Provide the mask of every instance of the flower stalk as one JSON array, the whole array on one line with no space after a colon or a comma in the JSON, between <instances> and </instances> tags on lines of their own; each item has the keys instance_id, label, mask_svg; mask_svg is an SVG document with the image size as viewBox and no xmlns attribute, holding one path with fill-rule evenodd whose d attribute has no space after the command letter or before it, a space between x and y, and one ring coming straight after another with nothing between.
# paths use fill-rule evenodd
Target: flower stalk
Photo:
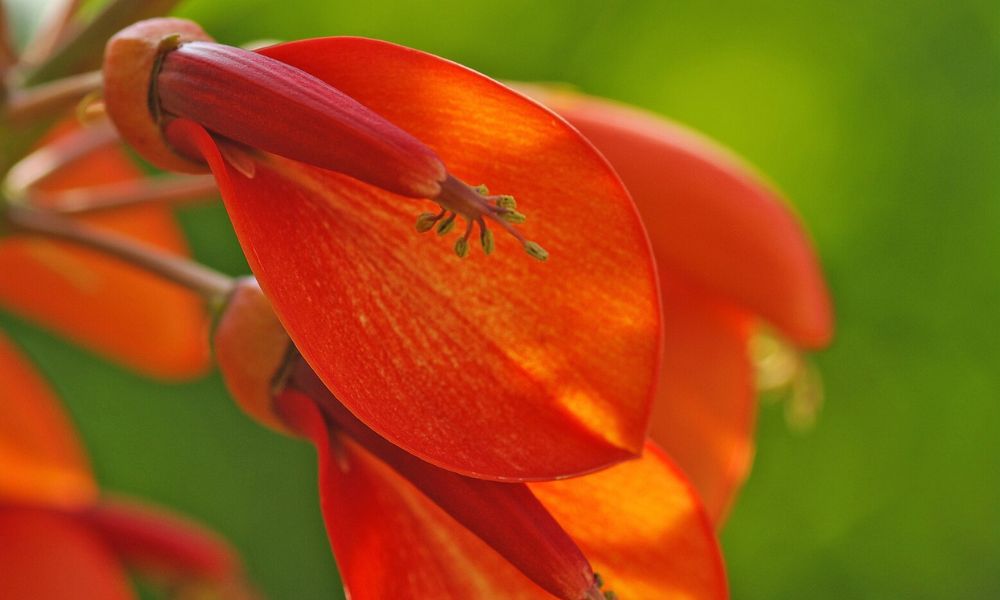
<instances>
[{"instance_id":1,"label":"flower stalk","mask_svg":"<svg viewBox=\"0 0 1000 600\"><path fill-rule=\"evenodd\" d=\"M0 76L5 75L8 70L17 63L18 57L10 38L10 31L6 6L0 2Z\"/></svg>"},{"instance_id":2,"label":"flower stalk","mask_svg":"<svg viewBox=\"0 0 1000 600\"><path fill-rule=\"evenodd\" d=\"M11 167L4 181L4 193L11 199L16 201L21 199L33 188L69 165L116 142L119 138L115 129L105 122L104 124L77 130L52 143L48 144L26 156Z\"/></svg>"},{"instance_id":3,"label":"flower stalk","mask_svg":"<svg viewBox=\"0 0 1000 600\"><path fill-rule=\"evenodd\" d=\"M90 214L115 210L135 206L163 205L172 206L183 203L216 197L218 191L214 179L207 175L178 175L172 177L140 179L56 192L29 191L27 198L29 204L42 207L46 210L66 215Z\"/></svg>"},{"instance_id":4,"label":"flower stalk","mask_svg":"<svg viewBox=\"0 0 1000 600\"><path fill-rule=\"evenodd\" d=\"M21 55L20 62L24 65L32 66L41 64L57 49L60 43L64 41L72 29L74 18L83 0L62 0L46 11L45 21L40 25L35 34L29 41Z\"/></svg>"},{"instance_id":5,"label":"flower stalk","mask_svg":"<svg viewBox=\"0 0 1000 600\"><path fill-rule=\"evenodd\" d=\"M102 77L100 71L91 71L74 75L24 90L16 90L9 96L5 109L5 119L15 125L22 124L64 113L87 96L101 89Z\"/></svg>"},{"instance_id":6,"label":"flower stalk","mask_svg":"<svg viewBox=\"0 0 1000 600\"><path fill-rule=\"evenodd\" d=\"M18 205L9 205L3 222L15 233L30 234L73 243L121 260L199 294L213 306L221 304L233 288L233 280L229 277L202 265L158 250L125 237L83 226L57 214Z\"/></svg>"}]
</instances>

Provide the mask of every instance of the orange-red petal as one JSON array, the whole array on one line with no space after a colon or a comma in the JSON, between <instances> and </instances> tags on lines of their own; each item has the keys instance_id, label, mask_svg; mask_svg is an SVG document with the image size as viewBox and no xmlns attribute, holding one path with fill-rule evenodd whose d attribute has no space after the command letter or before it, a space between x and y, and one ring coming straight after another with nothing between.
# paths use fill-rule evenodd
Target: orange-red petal
<instances>
[{"instance_id":1,"label":"orange-red petal","mask_svg":"<svg viewBox=\"0 0 1000 600\"><path fill-rule=\"evenodd\" d=\"M724 568L715 532L693 489L664 453L650 443L641 459L626 462L599 473L563 481L530 484L532 490L576 541L603 579L607 590L615 591L621 599L707 600L728 598L728 589Z\"/></svg>"},{"instance_id":2,"label":"orange-red petal","mask_svg":"<svg viewBox=\"0 0 1000 600\"><path fill-rule=\"evenodd\" d=\"M313 441L318 453L320 499L329 537L344 585L354 600L394 598L438 598L442 599L487 598L552 598L481 540L447 514L399 474L345 435L330 436L326 422L311 400L293 391L286 391L280 400L283 411L293 426Z\"/></svg>"},{"instance_id":3,"label":"orange-red petal","mask_svg":"<svg viewBox=\"0 0 1000 600\"><path fill-rule=\"evenodd\" d=\"M532 92L576 126L610 160L633 195L649 232L660 269L679 272L763 317L800 346L812 348L824 346L831 339L833 318L828 292L813 248L801 225L776 190L733 154L686 128L656 116L598 99L531 88Z\"/></svg>"},{"instance_id":4,"label":"orange-red petal","mask_svg":"<svg viewBox=\"0 0 1000 600\"><path fill-rule=\"evenodd\" d=\"M321 501L331 543L344 581L352 598L455 598L552 598L407 480L346 435L328 438L327 426L317 410L302 412L312 406L307 398L292 405L294 392L286 392L282 406L295 412L294 425L315 441L319 455ZM554 482L528 484L581 547L612 590L622 598L647 598L712 600L728 597L725 574L713 528L692 489L658 449L650 445L644 457L589 476Z\"/></svg>"},{"instance_id":5,"label":"orange-red petal","mask_svg":"<svg viewBox=\"0 0 1000 600\"><path fill-rule=\"evenodd\" d=\"M36 238L18 237L0 238L0 305L26 316L70 337L76 341L129 366L154 375L169 378L192 377L208 367L207 318L199 299L191 293L115 260L78 247ZM82 217L87 224L125 235L173 253L186 254L187 248L180 230L169 211L161 207L135 207ZM54 191L129 180L141 175L119 148L109 147L74 163L40 185L40 189Z\"/></svg>"},{"instance_id":6,"label":"orange-red petal","mask_svg":"<svg viewBox=\"0 0 1000 600\"><path fill-rule=\"evenodd\" d=\"M128 600L134 598L126 573L110 549L98 534L72 516L52 511L0 507L0 598L42 600Z\"/></svg>"},{"instance_id":7,"label":"orange-red petal","mask_svg":"<svg viewBox=\"0 0 1000 600\"><path fill-rule=\"evenodd\" d=\"M174 121L167 136L177 145L197 146L215 172L237 233L258 280L295 343L334 394L375 431L427 461L464 474L495 479L530 480L588 472L638 453L642 446L659 359L660 325L655 271L641 224L618 178L587 142L555 116L492 80L442 59L382 42L352 38L330 38L270 47L265 54L307 71L347 93L433 148L456 177L516 196L529 219L522 231L548 249L551 259L540 265L524 255L515 240L498 235L495 256L458 260L447 243L417 235L412 226L420 205L343 176L271 156L259 161L251 180L227 164L208 135L191 121Z\"/></svg>"},{"instance_id":8,"label":"orange-red petal","mask_svg":"<svg viewBox=\"0 0 1000 600\"><path fill-rule=\"evenodd\" d=\"M662 381L653 410L651 437L666 450L692 481L714 522L721 523L739 488L749 472L753 455L753 436L757 403L748 346L753 320L745 310L737 308L677 276L664 274L662 279L665 317L665 345Z\"/></svg>"},{"instance_id":9,"label":"orange-red petal","mask_svg":"<svg viewBox=\"0 0 1000 600\"><path fill-rule=\"evenodd\" d=\"M49 387L20 354L5 338L0 337L0 502L38 504L70 508L88 505L96 498L97 490L86 455L58 401Z\"/></svg>"}]
</instances>

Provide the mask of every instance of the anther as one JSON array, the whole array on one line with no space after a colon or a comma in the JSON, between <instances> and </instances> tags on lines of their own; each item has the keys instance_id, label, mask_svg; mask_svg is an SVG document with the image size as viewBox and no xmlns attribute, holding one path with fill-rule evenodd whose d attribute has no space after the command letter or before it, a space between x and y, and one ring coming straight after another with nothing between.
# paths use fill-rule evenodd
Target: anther
<instances>
[{"instance_id":1,"label":"anther","mask_svg":"<svg viewBox=\"0 0 1000 600\"><path fill-rule=\"evenodd\" d=\"M494 237L492 231L486 228L486 227L481 218L479 221L481 229L480 240L484 254L488 256L492 253L495 247Z\"/></svg>"},{"instance_id":2,"label":"anther","mask_svg":"<svg viewBox=\"0 0 1000 600\"><path fill-rule=\"evenodd\" d=\"M496 199L496 204L499 208L508 209L512 210L516 208L516 201L514 197L509 195L501 195Z\"/></svg>"},{"instance_id":3,"label":"anther","mask_svg":"<svg viewBox=\"0 0 1000 600\"><path fill-rule=\"evenodd\" d=\"M544 261L548 258L548 252L537 243L527 240L514 225L526 222L526 216L516 210L516 201L512 195L490 195L486 185L471 186L449 174L441 184L441 192L432 199L442 207L442 213L424 213L417 217L417 231L422 232L429 231L437 223L437 231L439 235L447 235L454 227L455 221L460 214L466 221L467 227L463 236L455 245L455 251L457 255L464 258L468 253L468 241L476 223L480 226L480 242L485 255L490 255L495 249L494 235L487 226L487 219L498 225L519 242L528 254L539 260ZM447 217L440 221L446 213Z\"/></svg>"},{"instance_id":4,"label":"anther","mask_svg":"<svg viewBox=\"0 0 1000 600\"><path fill-rule=\"evenodd\" d=\"M523 214L511 208L512 209L505 209L501 214L501 218L506 221L513 224L522 224L526 222L526 216Z\"/></svg>"},{"instance_id":5,"label":"anther","mask_svg":"<svg viewBox=\"0 0 1000 600\"><path fill-rule=\"evenodd\" d=\"M523 246L526 252L533 257L540 261L546 261L548 257L548 252L538 244L532 241L526 241Z\"/></svg>"},{"instance_id":6,"label":"anther","mask_svg":"<svg viewBox=\"0 0 1000 600\"><path fill-rule=\"evenodd\" d=\"M438 235L444 236L451 231L454 227L455 221L458 213L452 212L445 220L440 223L437 230Z\"/></svg>"},{"instance_id":7,"label":"anther","mask_svg":"<svg viewBox=\"0 0 1000 600\"><path fill-rule=\"evenodd\" d=\"M444 215L446 211L442 211L438 213L433 213L425 212L418 216L415 226L416 230L420 233L425 233L431 230L434 226Z\"/></svg>"}]
</instances>

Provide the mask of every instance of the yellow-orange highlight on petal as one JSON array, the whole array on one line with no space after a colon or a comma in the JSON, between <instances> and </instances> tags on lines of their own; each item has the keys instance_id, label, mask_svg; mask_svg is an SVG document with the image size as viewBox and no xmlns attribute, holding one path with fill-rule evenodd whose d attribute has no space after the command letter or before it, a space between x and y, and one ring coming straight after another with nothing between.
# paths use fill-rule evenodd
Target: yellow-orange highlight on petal
<instances>
[{"instance_id":1,"label":"yellow-orange highlight on petal","mask_svg":"<svg viewBox=\"0 0 1000 600\"><path fill-rule=\"evenodd\" d=\"M642 457L587 476L561 481L529 484L533 492L578 544L602 578L607 589L623 599L708 600L729 598L723 561L716 541L714 527L699 502L697 494L662 451L650 442Z\"/></svg>"}]
</instances>

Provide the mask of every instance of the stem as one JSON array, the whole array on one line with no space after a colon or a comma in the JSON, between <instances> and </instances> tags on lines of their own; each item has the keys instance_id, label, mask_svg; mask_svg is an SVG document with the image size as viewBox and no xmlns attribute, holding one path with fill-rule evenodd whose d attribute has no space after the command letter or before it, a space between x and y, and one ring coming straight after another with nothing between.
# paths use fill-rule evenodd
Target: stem
<instances>
[{"instance_id":1,"label":"stem","mask_svg":"<svg viewBox=\"0 0 1000 600\"><path fill-rule=\"evenodd\" d=\"M100 89L102 85L102 75L100 71L92 71L71 76L25 90L17 91L10 96L6 109L6 120L15 123L25 123L41 117L64 112L89 94Z\"/></svg>"},{"instance_id":2,"label":"stem","mask_svg":"<svg viewBox=\"0 0 1000 600\"><path fill-rule=\"evenodd\" d=\"M47 57L45 62L27 75L26 79L29 84L37 84L57 79L75 73L100 67L102 59L102 51L107 40L117 31L137 21L164 15L170 12L179 0L109 0L95 17L80 28L65 36L56 49Z\"/></svg>"},{"instance_id":3,"label":"stem","mask_svg":"<svg viewBox=\"0 0 1000 600\"><path fill-rule=\"evenodd\" d=\"M118 138L117 133L109 123L78 130L26 156L11 168L6 179L5 186L7 194L13 198L21 197L32 187L38 184L68 165L99 149L114 143Z\"/></svg>"},{"instance_id":4,"label":"stem","mask_svg":"<svg viewBox=\"0 0 1000 600\"><path fill-rule=\"evenodd\" d=\"M10 37L9 21L6 6L0 1L0 76L5 76L7 70L14 66L17 62L18 58Z\"/></svg>"},{"instance_id":5,"label":"stem","mask_svg":"<svg viewBox=\"0 0 1000 600\"><path fill-rule=\"evenodd\" d=\"M28 43L21 56L22 62L28 65L36 65L45 61L65 38L78 8L82 4L81 0L61 0L58 5L50 8L46 13L45 19Z\"/></svg>"},{"instance_id":6,"label":"stem","mask_svg":"<svg viewBox=\"0 0 1000 600\"><path fill-rule=\"evenodd\" d=\"M57 214L16 205L9 205L6 214L6 223L17 233L33 234L69 242L94 250L121 260L150 273L200 294L212 305L220 304L231 293L235 281L228 276L197 263L153 248L122 236L83 226Z\"/></svg>"},{"instance_id":7,"label":"stem","mask_svg":"<svg viewBox=\"0 0 1000 600\"><path fill-rule=\"evenodd\" d=\"M158 179L141 179L52 193L38 192L29 192L28 197L31 204L59 214L70 215L85 214L142 205L166 204L172 205L177 203L203 199L217 194L218 188L212 175L197 175L195 176L180 176Z\"/></svg>"}]
</instances>

